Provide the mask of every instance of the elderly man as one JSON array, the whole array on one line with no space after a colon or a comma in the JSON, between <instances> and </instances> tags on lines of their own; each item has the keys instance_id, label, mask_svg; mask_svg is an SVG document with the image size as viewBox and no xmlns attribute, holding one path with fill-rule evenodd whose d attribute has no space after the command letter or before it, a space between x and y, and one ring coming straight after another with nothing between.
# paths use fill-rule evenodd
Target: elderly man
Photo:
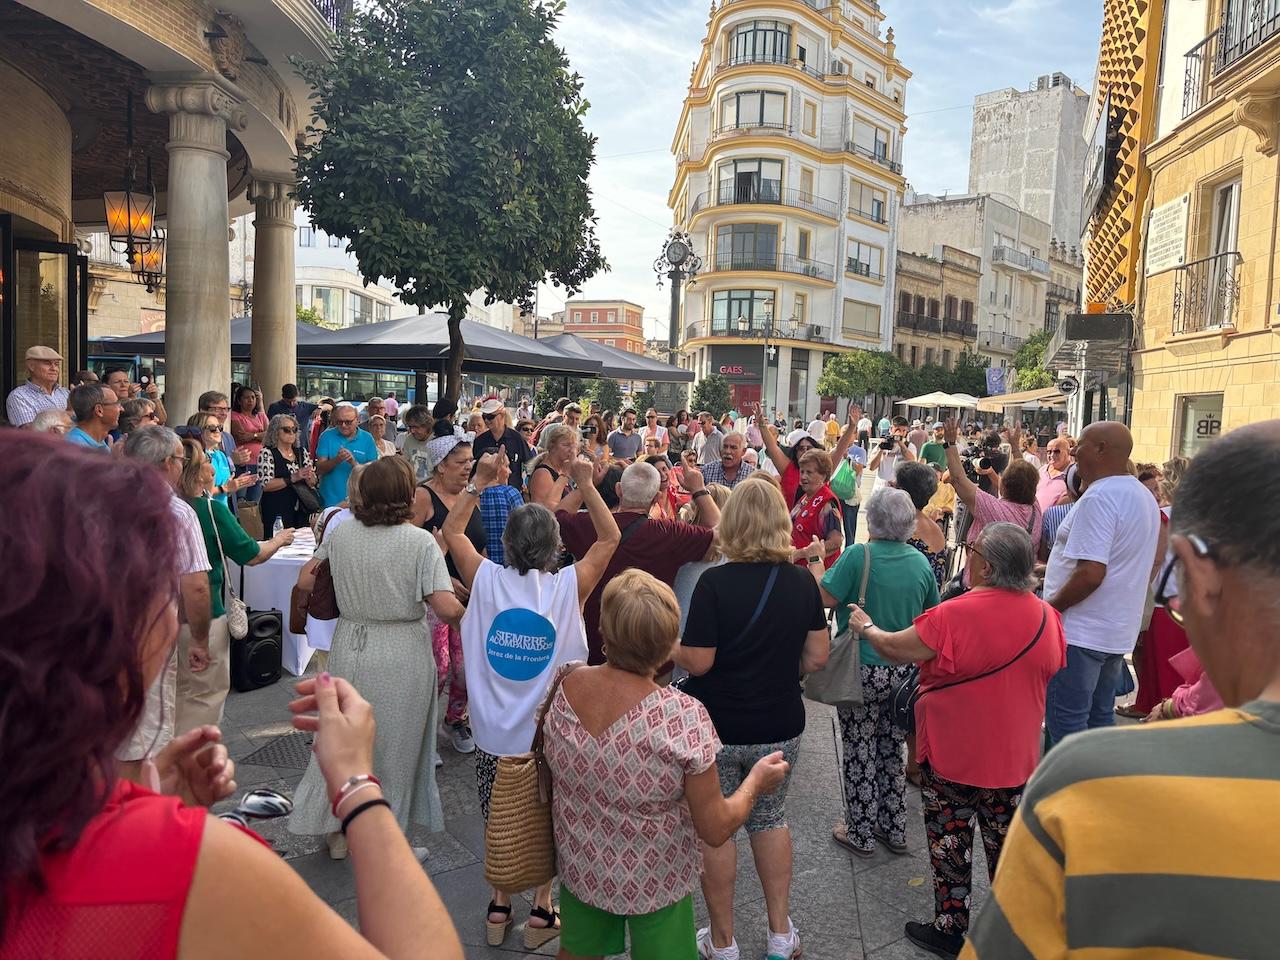
<instances>
[{"instance_id":1,"label":"elderly man","mask_svg":"<svg viewBox=\"0 0 1280 960\"><path fill-rule=\"evenodd\" d=\"M65 410L48 409L40 412L29 425L30 429L36 432L49 433L60 436L65 436L72 428L71 418Z\"/></svg>"},{"instance_id":2,"label":"elderly man","mask_svg":"<svg viewBox=\"0 0 1280 960\"><path fill-rule=\"evenodd\" d=\"M429 472L426 456L427 445L432 438L432 419L429 408L424 405L415 404L405 410L403 420L407 429L404 435L400 452L414 467L416 479L420 482L429 478Z\"/></svg>"},{"instance_id":3,"label":"elderly man","mask_svg":"<svg viewBox=\"0 0 1280 960\"><path fill-rule=\"evenodd\" d=\"M1280 859L1280 842L1271 826L1280 800L1280 629L1273 607L1280 590L1280 537L1274 512L1226 507L1254 503L1271 491L1280 468L1280 421L1271 420L1236 429L1198 454L1178 486L1170 540L1174 560L1156 589L1186 630L1190 644L1227 708L1208 715L1071 738L1047 755L1028 785L1001 855L1000 871L963 954L967 958L1050 957L1275 957L1274 933L1261 912L1275 904L1275 865Z\"/></svg>"},{"instance_id":4,"label":"elderly man","mask_svg":"<svg viewBox=\"0 0 1280 960\"><path fill-rule=\"evenodd\" d=\"M379 454L372 436L357 427L358 414L354 406L345 402L337 405L331 416L332 426L321 433L316 450L316 470L320 477L319 492L325 506L334 506L346 499L347 482L355 463L366 464L378 459Z\"/></svg>"},{"instance_id":5,"label":"elderly man","mask_svg":"<svg viewBox=\"0 0 1280 960\"><path fill-rule=\"evenodd\" d=\"M616 486L619 500L614 512L622 538L597 586L587 600L584 610L591 665L605 662L599 625L601 597L607 584L623 570L634 567L646 571L669 586L673 585L678 569L687 562L715 559L715 527L719 524L720 512L697 470L686 471L681 482L690 493L697 508L698 526L676 521L649 519L649 512L659 493L661 480L658 470L650 464L642 462L627 467ZM581 560L596 541L594 526L588 513L572 513L557 511L563 545L577 560Z\"/></svg>"},{"instance_id":6,"label":"elderly man","mask_svg":"<svg viewBox=\"0 0 1280 960\"><path fill-rule=\"evenodd\" d=\"M1037 490L1036 500L1042 512L1057 504L1062 495L1066 493L1066 472L1072 461L1070 449L1070 440L1065 437L1056 437L1048 443L1046 450L1046 462L1039 467L1040 479Z\"/></svg>"},{"instance_id":7,"label":"elderly man","mask_svg":"<svg viewBox=\"0 0 1280 960\"><path fill-rule=\"evenodd\" d=\"M720 450L722 442L722 436L717 428L715 420L708 411L702 411L698 415L699 432L693 437L692 448L697 456L697 462L700 468L720 460Z\"/></svg>"},{"instance_id":8,"label":"elderly man","mask_svg":"<svg viewBox=\"0 0 1280 960\"><path fill-rule=\"evenodd\" d=\"M501 451L507 460L510 471L507 484L516 490L523 489L523 464L533 456L533 452L520 433L509 426L505 406L502 400L491 396L482 403L481 414L486 429L477 435L473 444L473 455L477 463L486 452Z\"/></svg>"},{"instance_id":9,"label":"elderly man","mask_svg":"<svg viewBox=\"0 0 1280 960\"><path fill-rule=\"evenodd\" d=\"M742 434L735 431L724 435L721 440L719 461L710 463L701 468L705 484L719 483L731 489L754 472L755 468L743 460L747 448L746 439Z\"/></svg>"},{"instance_id":10,"label":"elderly man","mask_svg":"<svg viewBox=\"0 0 1280 960\"><path fill-rule=\"evenodd\" d=\"M211 568L198 519L193 509L175 493L186 459L181 441L172 429L153 425L138 428L129 434L124 444L124 455L153 465L162 472L174 492L170 500L170 508L176 520L179 539L179 567L175 570L156 573L177 577L180 620L180 643L187 651L183 669L198 673L209 667L209 633L212 607L208 572ZM147 782L136 775L139 767L165 747L174 734L178 664L177 649L148 691L145 707L131 738L115 754L131 778Z\"/></svg>"},{"instance_id":11,"label":"elderly man","mask_svg":"<svg viewBox=\"0 0 1280 960\"><path fill-rule=\"evenodd\" d=\"M1045 576L1043 597L1062 613L1068 645L1067 666L1054 677L1049 687L1046 716L1046 744L1050 747L1069 734L1089 728L1114 725L1115 691L1126 654L1131 654L1140 631L1147 590L1152 577L1160 524L1160 511L1154 497L1127 469L1133 445L1129 429L1120 423L1103 421L1086 426L1073 452L1086 490L1058 528Z\"/></svg>"},{"instance_id":12,"label":"elderly man","mask_svg":"<svg viewBox=\"0 0 1280 960\"><path fill-rule=\"evenodd\" d=\"M110 446L106 439L117 427L121 411L121 403L112 389L99 383L88 383L75 388L70 395L71 407L76 419L76 426L66 433L66 441L103 453L110 453Z\"/></svg>"},{"instance_id":13,"label":"elderly man","mask_svg":"<svg viewBox=\"0 0 1280 960\"><path fill-rule=\"evenodd\" d=\"M66 410L70 392L59 384L63 357L50 347L37 345L26 350L25 363L28 376L27 382L13 390L8 396L6 408L8 420L12 426L27 427L40 411L51 409Z\"/></svg>"}]
</instances>

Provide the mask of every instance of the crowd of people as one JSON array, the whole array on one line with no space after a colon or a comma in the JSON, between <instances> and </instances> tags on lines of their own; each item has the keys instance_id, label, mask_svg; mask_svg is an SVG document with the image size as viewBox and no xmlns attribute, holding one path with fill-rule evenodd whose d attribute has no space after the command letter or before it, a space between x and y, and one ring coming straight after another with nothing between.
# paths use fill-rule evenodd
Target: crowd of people
<instances>
[{"instance_id":1,"label":"crowd of people","mask_svg":"<svg viewBox=\"0 0 1280 960\"><path fill-rule=\"evenodd\" d=\"M786 792L815 760L801 755L808 692L837 689L844 805L830 842L858 857L908 854L907 790L919 788L935 898L933 914L906 923L909 940L938 956L1065 956L1120 949L1229 957L1270 955L1255 906L1267 901L1275 849L1262 820L1278 794L1270 737L1280 725L1280 658L1270 611L1280 569L1263 511L1225 507L1264 499L1280 459L1280 429L1273 422L1236 430L1190 461L1134 465L1127 427L1093 422L1076 436L884 417L877 425L858 408L793 426L763 417L602 410L564 398L545 414L489 396L474 406L305 401L292 384L270 406L251 386L203 394L186 425L172 430L153 378L115 369L63 389L57 352L36 346L6 410L18 429L0 432L0 485L9 513L1 527L0 659L12 668L0 701L0 744L12 782L0 795L0 956L221 956L305 949L310 956L463 954L458 937L407 834L445 826L436 778L441 742L474 762L478 806L487 820L502 767L537 750L549 776L559 889L541 882L525 918L514 917L520 891L495 885L479 923L497 947L521 918L526 951L558 939L563 959L608 957L738 960L737 922L765 925L767 960L799 958L802 936L791 914L792 854ZM290 831L325 836L330 857L353 860L360 914L358 934L249 833L206 814L236 788L218 728L230 687L227 564L263 564L310 525L318 546L297 581L304 596L330 583L338 613L324 670L299 682L293 724L316 734L314 756L295 794ZM736 832L745 825L765 916L738 917ZM986 908L972 917L975 827L994 883ZM1178 845L1144 841L1153 823L1191 825ZM1117 715L1141 719L1150 729L1081 735L1116 724ZM692 894L700 887L710 923L697 929Z\"/></svg>"}]
</instances>

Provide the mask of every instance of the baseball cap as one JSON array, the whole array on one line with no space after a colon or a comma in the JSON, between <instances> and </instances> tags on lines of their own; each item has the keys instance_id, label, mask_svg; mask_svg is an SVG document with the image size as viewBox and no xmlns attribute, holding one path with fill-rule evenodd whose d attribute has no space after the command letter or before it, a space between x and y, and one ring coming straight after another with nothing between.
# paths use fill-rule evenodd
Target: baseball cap
<instances>
[{"instance_id":1,"label":"baseball cap","mask_svg":"<svg viewBox=\"0 0 1280 960\"><path fill-rule=\"evenodd\" d=\"M61 361L64 359L58 352L49 347L41 345L29 347L25 355L25 359L30 360L43 360L48 361L52 360Z\"/></svg>"},{"instance_id":2,"label":"baseball cap","mask_svg":"<svg viewBox=\"0 0 1280 960\"><path fill-rule=\"evenodd\" d=\"M943 429L945 425L941 422L933 422L931 429Z\"/></svg>"},{"instance_id":3,"label":"baseball cap","mask_svg":"<svg viewBox=\"0 0 1280 960\"><path fill-rule=\"evenodd\" d=\"M496 413L503 408L503 404L500 399L491 397L485 400L482 404L480 410L483 415L491 415Z\"/></svg>"}]
</instances>

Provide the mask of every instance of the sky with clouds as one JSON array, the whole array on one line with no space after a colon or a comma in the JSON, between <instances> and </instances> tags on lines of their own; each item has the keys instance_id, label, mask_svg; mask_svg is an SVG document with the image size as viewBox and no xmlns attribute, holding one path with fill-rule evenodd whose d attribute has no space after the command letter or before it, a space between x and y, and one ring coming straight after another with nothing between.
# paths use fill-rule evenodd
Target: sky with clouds
<instances>
[{"instance_id":1,"label":"sky with clouds","mask_svg":"<svg viewBox=\"0 0 1280 960\"><path fill-rule=\"evenodd\" d=\"M588 282L581 295L601 299L623 298L644 305L647 335L658 336L659 322L665 332L669 288L658 289L652 265L672 220L666 201L676 168L669 148L710 9L707 0L570 0L557 34L575 70L582 75L588 102L587 127L598 139L597 162L591 177L601 246L612 269ZM894 28L899 60L914 74L907 91L906 176L916 190L929 193L964 192L967 186L971 107L974 95L1006 87L1025 88L1039 75L1061 70L1086 89L1091 88L1101 26L1102 0L880 0L886 25ZM540 293L539 312L546 315L563 308L564 291L546 285Z\"/></svg>"}]
</instances>

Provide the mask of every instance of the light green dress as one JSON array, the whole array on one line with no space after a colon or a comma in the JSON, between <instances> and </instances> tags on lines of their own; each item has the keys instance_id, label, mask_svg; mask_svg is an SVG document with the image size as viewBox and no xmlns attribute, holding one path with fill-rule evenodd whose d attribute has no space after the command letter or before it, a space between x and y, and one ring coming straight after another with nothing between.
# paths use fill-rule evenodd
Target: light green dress
<instances>
[{"instance_id":1,"label":"light green dress","mask_svg":"<svg viewBox=\"0 0 1280 960\"><path fill-rule=\"evenodd\" d=\"M375 709L376 733L373 771L403 831L411 821L435 832L445 827L434 772L438 693L437 676L423 598L433 592L453 590L444 559L432 534L406 523L393 527L370 527L354 520L333 529L316 550L315 557L329 561L340 613L328 661L328 672L349 681ZM294 834L313 835L339 830L340 823L330 814L330 799L314 755L295 794L289 828Z\"/></svg>"}]
</instances>

